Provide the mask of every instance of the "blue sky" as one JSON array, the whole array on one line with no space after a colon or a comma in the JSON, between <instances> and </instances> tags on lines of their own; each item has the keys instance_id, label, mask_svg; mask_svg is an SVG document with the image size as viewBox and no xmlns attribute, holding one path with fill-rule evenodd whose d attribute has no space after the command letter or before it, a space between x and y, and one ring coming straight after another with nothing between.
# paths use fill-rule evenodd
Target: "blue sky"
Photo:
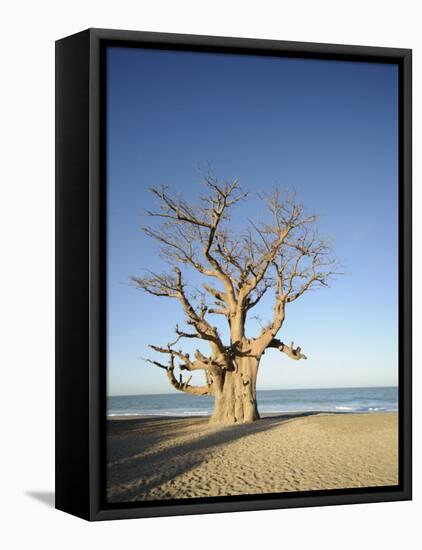
<instances>
[{"instance_id":1,"label":"blue sky","mask_svg":"<svg viewBox=\"0 0 422 550\"><path fill-rule=\"evenodd\" d=\"M246 218L260 219L262 209L255 194L279 187L295 188L308 212L320 214L320 232L330 237L346 274L333 282L331 288L309 293L290 306L279 338L300 344L309 361L294 362L274 350L265 353L258 377L258 389L391 385L397 384L397 144L397 67L393 65L148 50L112 47L107 54L108 327L108 392L112 395L173 392L163 371L145 363L140 357L152 356L147 344L164 345L174 337L174 324L183 322L183 312L176 301L146 295L129 284L130 276L143 274L145 269L164 271L165 265L158 254L157 244L139 230L148 221L143 213L155 204L148 187L163 183L190 198L200 193L200 180L210 167L221 180L236 178L251 194L233 221L238 229ZM271 318L272 300L267 298L257 312L264 321ZM206 345L188 342L184 349L208 351ZM248 336L260 329L253 319L248 324Z\"/></svg>"}]
</instances>

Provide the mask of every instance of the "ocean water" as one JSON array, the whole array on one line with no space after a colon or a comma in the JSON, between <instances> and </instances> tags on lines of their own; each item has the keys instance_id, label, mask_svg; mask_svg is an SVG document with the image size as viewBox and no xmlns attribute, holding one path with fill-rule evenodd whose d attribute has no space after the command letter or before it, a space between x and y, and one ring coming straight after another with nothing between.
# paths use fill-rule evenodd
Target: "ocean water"
<instances>
[{"instance_id":1,"label":"ocean water","mask_svg":"<svg viewBox=\"0 0 422 550\"><path fill-rule=\"evenodd\" d=\"M257 392L258 409L260 413L303 412L340 412L344 413L363 412L385 412L398 410L398 387L376 387L371 388L298 389L294 390L263 390ZM183 394L162 394L156 395L108 396L107 411L108 417L119 416L136 416L153 415L176 416L204 416L212 414L214 398L206 396L202 397Z\"/></svg>"}]
</instances>

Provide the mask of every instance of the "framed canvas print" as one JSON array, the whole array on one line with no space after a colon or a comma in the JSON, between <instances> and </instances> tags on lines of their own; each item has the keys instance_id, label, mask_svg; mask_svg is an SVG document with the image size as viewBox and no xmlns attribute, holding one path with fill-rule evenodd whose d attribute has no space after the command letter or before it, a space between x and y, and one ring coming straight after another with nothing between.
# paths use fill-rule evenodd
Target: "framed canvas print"
<instances>
[{"instance_id":1,"label":"framed canvas print","mask_svg":"<svg viewBox=\"0 0 422 550\"><path fill-rule=\"evenodd\" d=\"M56 42L57 319L56 350L56 507L90 520L402 500L411 499L411 50L91 29Z\"/></svg>"}]
</instances>

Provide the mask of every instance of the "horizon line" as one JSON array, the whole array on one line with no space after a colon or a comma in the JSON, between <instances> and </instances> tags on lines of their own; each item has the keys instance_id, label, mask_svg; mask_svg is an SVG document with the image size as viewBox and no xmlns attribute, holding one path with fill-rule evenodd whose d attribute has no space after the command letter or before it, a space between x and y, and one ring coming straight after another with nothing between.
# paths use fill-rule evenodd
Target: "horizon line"
<instances>
[{"instance_id":1,"label":"horizon line","mask_svg":"<svg viewBox=\"0 0 422 550\"><path fill-rule=\"evenodd\" d=\"M311 387L289 388L262 389L256 391L287 391L310 390L323 390L346 389L360 389L383 388L399 388L399 384L395 385L382 385L360 386L343 386L321 387ZM122 394L107 394L106 397L127 397L146 396L169 395L181 395L180 392L159 392L155 393L144 393Z\"/></svg>"}]
</instances>

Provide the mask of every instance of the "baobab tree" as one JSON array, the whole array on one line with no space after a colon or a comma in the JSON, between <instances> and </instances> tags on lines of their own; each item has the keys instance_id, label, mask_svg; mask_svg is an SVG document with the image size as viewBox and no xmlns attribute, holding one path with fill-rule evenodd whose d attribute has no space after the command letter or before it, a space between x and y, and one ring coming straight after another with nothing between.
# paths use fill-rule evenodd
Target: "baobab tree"
<instances>
[{"instance_id":1,"label":"baobab tree","mask_svg":"<svg viewBox=\"0 0 422 550\"><path fill-rule=\"evenodd\" d=\"M148 272L147 276L133 278L134 285L151 295L178 300L184 312L185 324L175 326L176 337L174 341L162 346L150 345L164 360L146 359L150 363L165 370L170 384L179 391L198 396L215 396L215 406L210 422L226 424L250 422L259 419L256 395L257 375L262 356L269 350L277 350L295 361L307 359L300 347L286 344L277 337L285 319L288 307L310 290L326 285L335 271L335 263L327 243L319 237L316 226L317 216L305 214L303 206L297 202L295 194L274 190L273 195L256 199L265 203L268 220L255 222L248 220L244 231L236 236L230 231L232 210L248 197L236 181L221 183L211 176L204 180L206 192L196 204L170 192L167 187L153 187L151 191L158 201L157 210L146 212L149 217L158 219L153 225L142 228L146 235L160 243L161 253L170 268L166 273ZM247 318L266 293L273 293L274 307L271 321L254 337L247 337L245 330ZM182 339L198 339L209 343L209 356L197 350L193 357L175 347ZM203 286L200 292L191 291L186 275L191 268L203 278ZM206 378L203 386L191 385L191 375L184 379L182 371L192 372L202 370ZM214 315L223 316L227 323L227 342L212 321ZM174 373L177 368L182 372L178 376Z\"/></svg>"}]
</instances>

